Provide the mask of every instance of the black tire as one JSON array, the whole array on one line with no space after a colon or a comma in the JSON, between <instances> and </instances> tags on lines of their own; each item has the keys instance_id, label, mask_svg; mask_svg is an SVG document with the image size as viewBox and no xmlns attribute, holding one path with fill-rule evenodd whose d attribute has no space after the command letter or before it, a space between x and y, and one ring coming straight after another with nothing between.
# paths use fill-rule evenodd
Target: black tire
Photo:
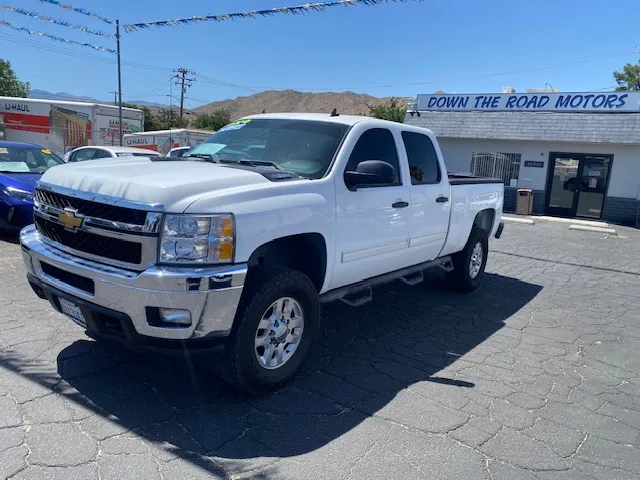
<instances>
[{"instance_id":1,"label":"black tire","mask_svg":"<svg viewBox=\"0 0 640 480\"><path fill-rule=\"evenodd\" d=\"M474 226L467 243L462 251L452 255L452 261L454 270L446 273L446 278L450 286L455 289L462 292L471 292L477 289L481 283L483 278L488 257L488 236L486 232L479 228ZM478 243L482 249L482 259L479 272L473 279L470 272L470 265L472 260L474 249Z\"/></svg>"},{"instance_id":2,"label":"black tire","mask_svg":"<svg viewBox=\"0 0 640 480\"><path fill-rule=\"evenodd\" d=\"M311 353L312 346L318 334L320 323L320 304L317 290L309 278L298 271L282 267L259 267L250 273L236 317L233 330L223 359L223 363L218 370L224 380L243 391L255 395L268 393L278 388L293 378ZM274 370L265 368L257 359L255 351L255 335L263 315L272 304L282 297L290 297L297 301L301 307L304 320L304 326L298 347L286 363Z\"/></svg>"}]
</instances>

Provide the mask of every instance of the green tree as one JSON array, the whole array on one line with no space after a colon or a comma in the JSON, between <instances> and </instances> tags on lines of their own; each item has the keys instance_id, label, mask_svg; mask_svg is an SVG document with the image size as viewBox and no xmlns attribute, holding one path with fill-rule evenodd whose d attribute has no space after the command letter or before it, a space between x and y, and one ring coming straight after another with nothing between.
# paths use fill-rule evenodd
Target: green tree
<instances>
[{"instance_id":1,"label":"green tree","mask_svg":"<svg viewBox=\"0 0 640 480\"><path fill-rule=\"evenodd\" d=\"M381 104L373 106L368 105L369 111L368 115L375 118L403 123L404 121L407 107L406 103L397 98L392 98Z\"/></svg>"},{"instance_id":2,"label":"green tree","mask_svg":"<svg viewBox=\"0 0 640 480\"><path fill-rule=\"evenodd\" d=\"M636 66L630 63L625 65L622 72L615 71L613 75L618 85L615 91L640 91L640 60Z\"/></svg>"},{"instance_id":3,"label":"green tree","mask_svg":"<svg viewBox=\"0 0 640 480\"><path fill-rule=\"evenodd\" d=\"M218 109L209 114L205 113L197 116L193 123L194 128L206 130L217 131L226 125L231 122L231 115L229 111L224 109Z\"/></svg>"},{"instance_id":4,"label":"green tree","mask_svg":"<svg viewBox=\"0 0 640 480\"><path fill-rule=\"evenodd\" d=\"M160 109L157 114L154 114L152 110L148 107L123 102L123 107L138 109L143 111L144 115L144 131L150 131L165 130L173 128L186 128L189 123L185 120L180 124L179 114L176 110L170 109Z\"/></svg>"},{"instance_id":5,"label":"green tree","mask_svg":"<svg viewBox=\"0 0 640 480\"><path fill-rule=\"evenodd\" d=\"M11 66L10 62L0 59L0 95L5 96L18 97L27 98L30 91L30 87L29 83L20 81L17 77Z\"/></svg>"},{"instance_id":6,"label":"green tree","mask_svg":"<svg viewBox=\"0 0 640 480\"><path fill-rule=\"evenodd\" d=\"M172 109L160 109L157 116L159 127L158 129L162 130L174 128L186 128L188 125L188 121L184 118L182 122L180 122L179 111Z\"/></svg>"}]
</instances>

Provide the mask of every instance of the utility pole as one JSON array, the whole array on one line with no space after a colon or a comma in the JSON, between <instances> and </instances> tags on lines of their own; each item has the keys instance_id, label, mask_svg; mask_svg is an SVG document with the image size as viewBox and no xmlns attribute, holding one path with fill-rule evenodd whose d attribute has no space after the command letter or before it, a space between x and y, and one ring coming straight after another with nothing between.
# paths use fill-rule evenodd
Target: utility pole
<instances>
[{"instance_id":1,"label":"utility pole","mask_svg":"<svg viewBox=\"0 0 640 480\"><path fill-rule=\"evenodd\" d=\"M119 92L115 91L111 91L106 93L113 94L114 94L114 106L117 105L117 93Z\"/></svg>"},{"instance_id":2,"label":"utility pole","mask_svg":"<svg viewBox=\"0 0 640 480\"><path fill-rule=\"evenodd\" d=\"M180 112L179 116L180 120L180 126L182 126L184 110L184 100L186 92L186 88L191 86L192 82L196 80L195 77L189 78L188 79L187 75L195 75L194 71L181 68L172 71L177 74L172 77L176 79L176 85L181 86L180 99Z\"/></svg>"},{"instance_id":3,"label":"utility pole","mask_svg":"<svg viewBox=\"0 0 640 480\"><path fill-rule=\"evenodd\" d=\"M121 63L120 34L120 24L119 19L116 19L116 29L117 51L118 88L119 124L119 143L121 147L123 144L123 125L122 102L122 86Z\"/></svg>"}]
</instances>

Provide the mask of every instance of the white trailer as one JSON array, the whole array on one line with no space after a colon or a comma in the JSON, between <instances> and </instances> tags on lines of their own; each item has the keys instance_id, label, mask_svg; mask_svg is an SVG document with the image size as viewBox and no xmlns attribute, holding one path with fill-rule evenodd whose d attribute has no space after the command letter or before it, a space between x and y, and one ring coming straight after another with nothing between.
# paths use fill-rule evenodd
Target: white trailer
<instances>
[{"instance_id":1,"label":"white trailer","mask_svg":"<svg viewBox=\"0 0 640 480\"><path fill-rule=\"evenodd\" d=\"M38 144L61 155L77 147L90 145L101 146L110 146L119 145L119 110L117 106L92 103L6 97L0 97L0 116L3 120L5 140ZM144 113L139 109L123 108L123 133L136 133L143 130L144 122Z\"/></svg>"},{"instance_id":2,"label":"white trailer","mask_svg":"<svg viewBox=\"0 0 640 480\"><path fill-rule=\"evenodd\" d=\"M190 129L172 129L170 130L163 130L135 133L124 135L124 146L140 148L144 148L156 151L166 156L171 149L179 147L194 147L202 143L216 132Z\"/></svg>"}]
</instances>

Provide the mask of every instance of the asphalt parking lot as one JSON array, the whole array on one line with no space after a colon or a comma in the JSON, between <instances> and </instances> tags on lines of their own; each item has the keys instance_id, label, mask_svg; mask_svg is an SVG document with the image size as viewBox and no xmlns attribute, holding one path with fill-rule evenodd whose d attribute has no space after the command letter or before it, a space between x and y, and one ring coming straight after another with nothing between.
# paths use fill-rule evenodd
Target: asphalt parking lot
<instances>
[{"instance_id":1,"label":"asphalt parking lot","mask_svg":"<svg viewBox=\"0 0 640 480\"><path fill-rule=\"evenodd\" d=\"M567 230L568 224L542 223L534 225L508 224L501 240L493 242L484 286L470 296L447 292L438 271L428 278L425 286L409 287L398 282L377 290L372 303L356 310L337 302L324 308L322 338L303 374L290 386L268 398L245 398L224 385L201 362L141 356L87 339L81 329L36 297L27 286L18 245L0 240L0 479L172 479L237 478L268 479L475 479L503 480L633 479L640 473L640 230L618 228L619 237Z\"/></svg>"}]
</instances>

